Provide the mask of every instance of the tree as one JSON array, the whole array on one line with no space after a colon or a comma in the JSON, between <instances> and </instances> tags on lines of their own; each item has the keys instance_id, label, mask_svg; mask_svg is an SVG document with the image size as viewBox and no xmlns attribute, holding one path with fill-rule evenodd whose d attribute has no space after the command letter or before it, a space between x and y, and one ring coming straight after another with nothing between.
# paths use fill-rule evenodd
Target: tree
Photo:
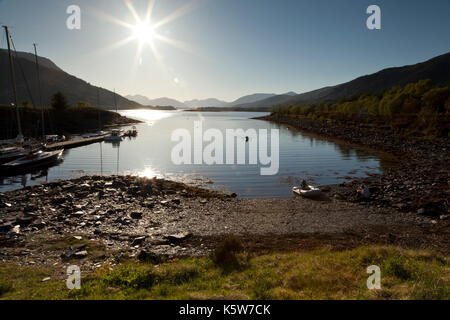
<instances>
[{"instance_id":1,"label":"tree","mask_svg":"<svg viewBox=\"0 0 450 320\"><path fill-rule=\"evenodd\" d=\"M68 104L66 98L61 92L58 92L53 96L52 101L52 107L56 110L63 110L67 108L68 106Z\"/></svg>"}]
</instances>

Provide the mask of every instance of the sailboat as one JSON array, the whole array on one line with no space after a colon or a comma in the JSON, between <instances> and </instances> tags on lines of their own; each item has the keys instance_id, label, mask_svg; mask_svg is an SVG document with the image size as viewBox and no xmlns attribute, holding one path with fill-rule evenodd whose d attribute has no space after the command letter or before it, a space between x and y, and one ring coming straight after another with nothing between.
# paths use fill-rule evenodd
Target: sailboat
<instances>
[{"instance_id":1,"label":"sailboat","mask_svg":"<svg viewBox=\"0 0 450 320\"><path fill-rule=\"evenodd\" d=\"M7 163L1 165L1 169L9 174L13 173L17 173L17 171L21 171L21 172L33 169L33 170L42 166L47 166L56 162L61 159L64 150L62 149L60 150L50 151L46 152L41 150L36 152L30 152L28 155Z\"/></svg>"},{"instance_id":2,"label":"sailboat","mask_svg":"<svg viewBox=\"0 0 450 320\"><path fill-rule=\"evenodd\" d=\"M31 169L52 163L60 159L64 149L49 152L41 151L34 151L31 147L29 152L22 147L8 147L0 150L0 156L3 156L2 159L15 160L5 163L0 166L0 171L4 172L9 175L15 173L19 170L22 171ZM19 133L17 140L21 140L23 144L23 138L17 102L17 96L14 71L12 60L8 27L4 26L7 38L11 76L13 84L15 105L17 117ZM45 139L45 134L43 131L44 137Z\"/></svg>"},{"instance_id":3,"label":"sailboat","mask_svg":"<svg viewBox=\"0 0 450 320\"><path fill-rule=\"evenodd\" d=\"M22 144L24 141L21 128L20 115L18 110L17 101L17 93L15 83L15 76L12 59L10 44L9 32L7 26L2 26L5 30L7 40L10 68L12 82L13 86L14 98L14 103L16 103L11 105L16 108L16 115L18 127L18 136L14 139L0 140L0 145L7 145ZM0 148L0 163L13 160L26 154L25 148L18 146L10 146L8 147Z\"/></svg>"},{"instance_id":4,"label":"sailboat","mask_svg":"<svg viewBox=\"0 0 450 320\"><path fill-rule=\"evenodd\" d=\"M112 133L103 140L106 142L119 143L123 140L122 135L122 130L118 129L114 129L110 132ZM115 102L116 113L118 112L118 108L117 104L115 88L114 91L114 104Z\"/></svg>"}]
</instances>

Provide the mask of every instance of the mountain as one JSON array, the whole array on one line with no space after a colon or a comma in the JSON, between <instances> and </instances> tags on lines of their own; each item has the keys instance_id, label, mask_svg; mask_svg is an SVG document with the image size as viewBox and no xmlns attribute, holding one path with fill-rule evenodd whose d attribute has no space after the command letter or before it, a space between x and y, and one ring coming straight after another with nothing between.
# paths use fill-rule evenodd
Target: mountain
<instances>
[{"instance_id":1,"label":"mountain","mask_svg":"<svg viewBox=\"0 0 450 320\"><path fill-rule=\"evenodd\" d=\"M235 107L253 108L266 107L271 107L275 105L279 105L284 103L288 101L298 94L294 93L296 92L290 92L283 94L279 95L275 95L271 97L261 100L250 103L239 104L234 106Z\"/></svg>"},{"instance_id":2,"label":"mountain","mask_svg":"<svg viewBox=\"0 0 450 320\"><path fill-rule=\"evenodd\" d=\"M228 104L228 102L223 101L213 98L208 98L210 99L206 99L200 100L196 99L188 101L185 101L184 104L186 107L193 108L215 107L226 107Z\"/></svg>"},{"instance_id":3,"label":"mountain","mask_svg":"<svg viewBox=\"0 0 450 320\"><path fill-rule=\"evenodd\" d=\"M360 77L348 82L334 86L326 87L312 91L296 95L285 101L283 96L278 96L271 100L270 98L261 100L249 105L242 106L261 107L296 104L299 105L305 105L323 102L336 102L343 98L347 98L365 93L370 94L378 93L396 86L403 86L410 83L425 79L431 79L432 83L437 86L450 83L450 52L426 61L412 65L384 69L376 73Z\"/></svg>"},{"instance_id":4,"label":"mountain","mask_svg":"<svg viewBox=\"0 0 450 320\"><path fill-rule=\"evenodd\" d=\"M150 106L154 107L161 106L171 106L177 108L185 108L186 106L181 102L177 100L165 97L154 99L149 99L148 97L140 95L127 95L126 98L139 103L144 106Z\"/></svg>"},{"instance_id":5,"label":"mountain","mask_svg":"<svg viewBox=\"0 0 450 320\"><path fill-rule=\"evenodd\" d=\"M57 65L50 60L46 58L38 56L38 61L40 66L42 67L42 66L56 70L61 71L62 71ZM35 55L31 53L23 52L17 52L17 57L25 59L33 63L35 63ZM3 49L0 49L0 50L5 51L6 55L7 54L7 50Z\"/></svg>"},{"instance_id":6,"label":"mountain","mask_svg":"<svg viewBox=\"0 0 450 320\"><path fill-rule=\"evenodd\" d=\"M114 97L114 93L108 90L94 86L87 82L65 72L50 60L43 57L37 57L40 64L40 72L42 97L44 105L50 105L52 97L58 91L62 92L66 97L70 105L75 105L79 101L88 102L93 106L97 106L97 90L98 90L100 101L100 107L107 109L115 109ZM16 81L18 100L19 104L27 100L31 101L34 105L39 104L39 98L36 67L34 55L26 52L18 52L16 57L14 53L14 68L16 77ZM0 104L9 105L12 101L12 89L10 77L8 53L7 50L0 49L0 82ZM117 94L116 99L118 108L123 109L140 107L140 104L129 100ZM27 85L31 95L28 92Z\"/></svg>"},{"instance_id":7,"label":"mountain","mask_svg":"<svg viewBox=\"0 0 450 320\"><path fill-rule=\"evenodd\" d=\"M151 104L150 99L145 96L136 94L137 95L126 95L125 98L138 103L144 106L148 106Z\"/></svg>"},{"instance_id":8,"label":"mountain","mask_svg":"<svg viewBox=\"0 0 450 320\"><path fill-rule=\"evenodd\" d=\"M165 97L161 97L163 98L160 98L149 100L150 104L148 104L155 107L158 106L171 106L177 108L185 108L186 106L181 102L177 100Z\"/></svg>"},{"instance_id":9,"label":"mountain","mask_svg":"<svg viewBox=\"0 0 450 320\"><path fill-rule=\"evenodd\" d=\"M141 95L129 95L125 96L126 98L139 103L145 106L173 106L179 108L196 108L219 107L221 108L226 107L231 107L238 106L244 104L249 104L257 101L276 96L275 94L256 93L251 95L243 96L232 102L227 102L217 99L213 98L205 99L195 99L182 102L177 100L164 97L164 98L153 99L153 100ZM297 94L293 92L285 93L286 97L290 97Z\"/></svg>"},{"instance_id":10,"label":"mountain","mask_svg":"<svg viewBox=\"0 0 450 320\"><path fill-rule=\"evenodd\" d=\"M275 96L276 94L257 93L255 94L247 95L240 98L228 104L228 106L232 107L235 106L240 105L247 104L258 101L262 100Z\"/></svg>"}]
</instances>

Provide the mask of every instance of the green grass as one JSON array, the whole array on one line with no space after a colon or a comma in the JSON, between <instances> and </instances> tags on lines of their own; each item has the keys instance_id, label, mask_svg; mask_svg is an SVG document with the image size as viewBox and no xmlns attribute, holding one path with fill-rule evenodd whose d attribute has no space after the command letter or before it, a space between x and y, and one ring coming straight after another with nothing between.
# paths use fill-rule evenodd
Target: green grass
<instances>
[{"instance_id":1,"label":"green grass","mask_svg":"<svg viewBox=\"0 0 450 320\"><path fill-rule=\"evenodd\" d=\"M6 264L0 265L0 294L2 299L450 299L450 265L447 258L430 252L405 250L392 247L377 247L373 246L344 251L333 251L321 250L309 252L275 253L268 255L249 257L240 252L240 265L238 269L226 270L213 261L213 257L176 259L160 265L143 264L132 261L126 262L112 269L108 266L104 266L92 274L83 276L80 290L67 290L63 278L42 283L43 278L51 274L52 270ZM378 265L381 269L381 290L367 290L366 283L368 276L365 269L370 265Z\"/></svg>"}]
</instances>

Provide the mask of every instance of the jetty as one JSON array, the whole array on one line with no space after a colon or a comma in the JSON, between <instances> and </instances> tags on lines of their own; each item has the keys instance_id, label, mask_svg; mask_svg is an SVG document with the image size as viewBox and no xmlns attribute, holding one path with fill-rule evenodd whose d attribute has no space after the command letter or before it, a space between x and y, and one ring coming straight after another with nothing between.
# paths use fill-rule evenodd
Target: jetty
<instances>
[{"instance_id":1,"label":"jetty","mask_svg":"<svg viewBox=\"0 0 450 320\"><path fill-rule=\"evenodd\" d=\"M106 135L101 135L93 137L88 138L84 138L66 141L49 144L45 146L45 150L67 149L68 149L100 142L101 142L107 137L111 135L109 134L104 134Z\"/></svg>"}]
</instances>

